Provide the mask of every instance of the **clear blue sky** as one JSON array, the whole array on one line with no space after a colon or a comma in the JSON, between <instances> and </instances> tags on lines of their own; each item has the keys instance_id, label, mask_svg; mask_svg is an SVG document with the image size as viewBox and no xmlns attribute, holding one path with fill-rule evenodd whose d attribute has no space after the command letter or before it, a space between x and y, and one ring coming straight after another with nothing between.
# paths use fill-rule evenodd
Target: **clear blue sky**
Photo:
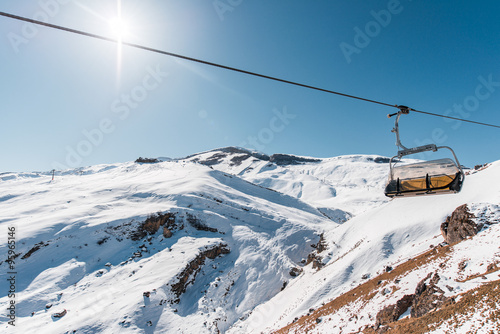
<instances>
[{"instance_id":1,"label":"clear blue sky","mask_svg":"<svg viewBox=\"0 0 500 334\"><path fill-rule=\"evenodd\" d=\"M322 157L350 154L375 154L391 156L396 152L393 121L385 116L395 109L261 79L134 49L124 46L120 52L115 44L0 17L1 106L0 111L0 172L46 170L134 160L138 157L179 157L223 146L244 146L268 153L285 153ZM122 0L121 11L130 31L124 40L192 57L389 103L407 105L416 109L500 125L500 2L491 0L478 2L450 0L432 1L392 1L204 0L133 1ZM453 147L463 164L469 166L499 159L500 130L413 113L401 119L401 137L406 147L433 142ZM4 1L0 2L0 10L114 38L108 22L117 15L117 1L78 0Z\"/></svg>"}]
</instances>

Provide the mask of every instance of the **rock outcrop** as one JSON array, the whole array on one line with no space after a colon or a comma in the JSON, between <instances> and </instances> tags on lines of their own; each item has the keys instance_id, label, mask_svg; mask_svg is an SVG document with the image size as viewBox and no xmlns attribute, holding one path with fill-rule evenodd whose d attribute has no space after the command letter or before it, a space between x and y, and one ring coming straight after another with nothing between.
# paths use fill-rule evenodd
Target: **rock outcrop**
<instances>
[{"instance_id":1,"label":"rock outcrop","mask_svg":"<svg viewBox=\"0 0 500 334\"><path fill-rule=\"evenodd\" d=\"M186 219L188 223L196 229L202 231L217 232L219 231L215 228L210 227L206 225L199 219L195 216L188 213L186 215Z\"/></svg>"},{"instance_id":2,"label":"rock outcrop","mask_svg":"<svg viewBox=\"0 0 500 334\"><path fill-rule=\"evenodd\" d=\"M415 292L412 304L411 315L412 318L417 318L423 316L432 311L439 309L444 305L453 302L453 299L445 296L445 292L440 288L437 285L441 277L436 273L429 273L428 276L418 283Z\"/></svg>"},{"instance_id":3,"label":"rock outcrop","mask_svg":"<svg viewBox=\"0 0 500 334\"><path fill-rule=\"evenodd\" d=\"M321 253L328 248L327 244L324 238L324 234L322 233L319 240L317 244L311 244L311 247L315 249L314 251L309 254L305 263L305 265L308 265L309 263L313 263L312 267L314 268L312 269L321 269L324 265L323 261L323 257L318 254Z\"/></svg>"},{"instance_id":4,"label":"rock outcrop","mask_svg":"<svg viewBox=\"0 0 500 334\"><path fill-rule=\"evenodd\" d=\"M32 254L43 247L45 247L49 245L49 243L44 243L43 241L34 245L34 247L29 250L26 254L21 257L21 259L25 259L29 258Z\"/></svg>"},{"instance_id":5,"label":"rock outcrop","mask_svg":"<svg viewBox=\"0 0 500 334\"><path fill-rule=\"evenodd\" d=\"M190 160L207 166L211 166L216 165L222 162L226 157L232 156L231 161L231 166L238 166L244 161L250 158L255 158L260 160L269 161L270 157L264 154L259 153L236 147L227 147L209 151L203 153L214 153L211 155L203 157L205 158L200 158L200 154L196 154L188 156L183 159Z\"/></svg>"},{"instance_id":6,"label":"rock outcrop","mask_svg":"<svg viewBox=\"0 0 500 334\"><path fill-rule=\"evenodd\" d=\"M286 154L274 154L270 156L265 154L236 147L227 147L189 156L184 158L185 160L189 160L208 166L213 166L223 162L226 158L230 157L230 166L239 166L244 161L251 158L263 161L268 161L280 166L297 165L305 163L313 163L320 162L322 159L317 159L297 156ZM213 153L210 155L206 153Z\"/></svg>"},{"instance_id":7,"label":"rock outcrop","mask_svg":"<svg viewBox=\"0 0 500 334\"><path fill-rule=\"evenodd\" d=\"M134 163L157 163L161 161L155 158L144 158L140 157L134 161L136 162Z\"/></svg>"},{"instance_id":8,"label":"rock outcrop","mask_svg":"<svg viewBox=\"0 0 500 334\"><path fill-rule=\"evenodd\" d=\"M205 263L206 258L213 259L221 255L230 253L230 251L226 244L219 244L202 252L196 256L196 258L189 262L185 269L181 273L177 275L178 281L170 287L176 299L171 302L176 303L180 301L179 297L185 292L188 285L194 283L195 279L197 275L201 270L201 268Z\"/></svg>"},{"instance_id":9,"label":"rock outcrop","mask_svg":"<svg viewBox=\"0 0 500 334\"><path fill-rule=\"evenodd\" d=\"M456 208L452 215L447 217L445 222L441 226L441 232L444 239L448 244L453 244L461 241L468 237L476 235L482 227L470 219L475 217L469 212L466 204L465 204L457 208Z\"/></svg>"},{"instance_id":10,"label":"rock outcrop","mask_svg":"<svg viewBox=\"0 0 500 334\"><path fill-rule=\"evenodd\" d=\"M296 277L300 275L303 271L303 269L302 268L294 267L289 271L289 275L293 277Z\"/></svg>"},{"instance_id":11,"label":"rock outcrop","mask_svg":"<svg viewBox=\"0 0 500 334\"><path fill-rule=\"evenodd\" d=\"M155 235L162 225L164 227L163 232L164 237L169 237L174 230L179 230L183 229L183 224L176 224L176 213L167 212L163 214L159 211L157 214L153 214L148 217L144 222L139 225L136 231L134 231L130 234L130 238L134 241L140 240L148 235Z\"/></svg>"},{"instance_id":12,"label":"rock outcrop","mask_svg":"<svg viewBox=\"0 0 500 334\"><path fill-rule=\"evenodd\" d=\"M277 165L283 166L290 165L297 165L305 163L314 163L322 161L318 159L299 157L295 156L286 154L274 154L270 156L270 160L269 161L276 164Z\"/></svg>"},{"instance_id":13,"label":"rock outcrop","mask_svg":"<svg viewBox=\"0 0 500 334\"><path fill-rule=\"evenodd\" d=\"M412 318L418 318L423 316L444 306L454 302L453 298L446 297L444 292L437 284L441 277L436 273L429 273L426 277L417 284L414 294L404 296L394 304L386 306L386 307L379 311L376 318L375 329L377 333L384 333L388 328L385 326L398 320L411 306L411 310L410 314Z\"/></svg>"},{"instance_id":14,"label":"rock outcrop","mask_svg":"<svg viewBox=\"0 0 500 334\"><path fill-rule=\"evenodd\" d=\"M405 295L402 299L398 300L396 304L390 305L384 308L377 314L377 318L375 326L378 328L387 324L397 321L408 309L408 308L412 306L414 295Z\"/></svg>"}]
</instances>

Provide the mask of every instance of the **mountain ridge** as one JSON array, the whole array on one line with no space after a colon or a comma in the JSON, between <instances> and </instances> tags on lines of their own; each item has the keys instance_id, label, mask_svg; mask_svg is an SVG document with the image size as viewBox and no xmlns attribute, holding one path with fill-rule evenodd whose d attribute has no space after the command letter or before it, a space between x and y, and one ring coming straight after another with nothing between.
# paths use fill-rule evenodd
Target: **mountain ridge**
<instances>
[{"instance_id":1,"label":"mountain ridge","mask_svg":"<svg viewBox=\"0 0 500 334\"><path fill-rule=\"evenodd\" d=\"M496 222L500 217L498 206L500 190L491 183L500 176L500 162L495 162L469 175L460 194L455 195L389 200L382 194L388 168L385 158L373 155L355 155L303 161L297 164L278 164L235 150L208 166L199 162L223 151L217 149L183 158L153 163L127 163L93 166L56 173L54 181L49 173L10 173L1 175L0 200L0 227L17 227L16 266L20 275L17 282L17 320L24 333L35 333L42 328L50 333L83 332L255 333L276 331L320 306L336 299L367 280L377 276L388 266L393 268L437 245L440 237L439 227L458 205L468 204L474 214ZM8 263L0 257L0 291L6 291L5 269ZM408 277L406 291L425 277L426 273L413 273ZM316 331L332 332L331 322L323 318ZM484 269L479 265L480 253L470 260L469 270ZM233 157L248 155L239 165L231 165ZM365 320L354 322L356 329L373 324ZM2 308L10 302L9 296L1 294L0 301ZM486 245L491 242L482 232L476 237ZM344 333L355 327L351 322L343 322ZM2 314L0 320L4 329L9 330L6 317ZM7 254L7 244L2 240L0 254ZM365 313L375 318L377 309L371 307ZM487 235L494 235L498 225L492 224ZM394 293L385 303L401 297Z\"/></svg>"}]
</instances>

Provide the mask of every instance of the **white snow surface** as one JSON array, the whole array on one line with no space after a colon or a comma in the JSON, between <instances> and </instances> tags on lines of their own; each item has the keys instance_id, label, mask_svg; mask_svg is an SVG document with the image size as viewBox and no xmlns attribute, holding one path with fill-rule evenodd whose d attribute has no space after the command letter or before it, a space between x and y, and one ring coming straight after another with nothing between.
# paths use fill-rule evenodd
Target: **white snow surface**
<instances>
[{"instance_id":1,"label":"white snow surface","mask_svg":"<svg viewBox=\"0 0 500 334\"><path fill-rule=\"evenodd\" d=\"M196 154L185 160L206 163L215 169L236 175L248 181L304 200L318 208L323 209L325 214L337 221L342 222L348 219L354 214L366 211L388 201L383 192L388 173L388 158L372 155L351 155L322 159L291 156L293 158L318 160L317 162L286 165L281 165L253 156L248 157L252 152L243 149L238 152L232 152L231 148L227 148ZM406 159L410 162L415 162L419 160Z\"/></svg>"},{"instance_id":2,"label":"white snow surface","mask_svg":"<svg viewBox=\"0 0 500 334\"><path fill-rule=\"evenodd\" d=\"M16 251L20 256L15 259L16 281L16 330L21 333L141 333L264 333L280 328L361 283L363 275L376 276L387 265L395 266L441 242L440 225L458 206L467 203L477 216L492 221L499 219L500 183L491 181L500 179L500 161L468 177L460 194L388 200L382 193L389 168L385 158L365 155L345 156L286 165L245 155L244 151L228 154L222 149L184 158L149 164L128 163L96 166L60 172L51 181L51 173L0 173L0 229L4 236L0 240L0 308L5 310L12 299L8 297L7 231L9 227L15 227ZM171 211L184 226L170 238L163 237L161 231L137 241L129 239L130 233L152 213ZM470 243L464 243L463 256L470 263L465 270L482 271L481 258L487 254L500 257L497 246L492 247L500 235L495 224ZM171 287L179 281L179 273L202 252L218 245L225 245L231 253L206 260L176 304ZM324 268L318 271L301 263L315 249L310 245L318 242L322 232L329 247L323 254ZM370 322L368 316L352 326L347 322L341 332L336 321L322 321L315 330L319 333L346 333ZM187 222L189 214L217 232L198 230ZM401 284L411 290L428 272L406 278ZM6 312L0 312L0 327L4 332L12 331ZM471 281L456 287L464 291L476 287L479 283ZM293 278L289 273L293 267L303 268L303 274ZM25 259L21 257L37 244L42 246ZM199 162L211 158L215 153L220 156L207 165ZM54 313L68 311L63 318L53 318ZM347 314L356 310L343 310Z\"/></svg>"}]
</instances>

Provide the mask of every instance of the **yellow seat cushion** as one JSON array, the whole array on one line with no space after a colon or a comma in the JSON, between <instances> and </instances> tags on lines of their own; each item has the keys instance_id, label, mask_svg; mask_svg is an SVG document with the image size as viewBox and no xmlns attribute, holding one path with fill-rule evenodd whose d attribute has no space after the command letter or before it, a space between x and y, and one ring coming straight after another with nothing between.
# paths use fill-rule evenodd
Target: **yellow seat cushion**
<instances>
[{"instance_id":1,"label":"yellow seat cushion","mask_svg":"<svg viewBox=\"0 0 500 334\"><path fill-rule=\"evenodd\" d=\"M426 178L407 179L405 180L400 180L400 191L412 191L425 190L427 189L426 182ZM430 189L445 187L451 183L454 179L455 175L442 175L440 176L430 177Z\"/></svg>"}]
</instances>

